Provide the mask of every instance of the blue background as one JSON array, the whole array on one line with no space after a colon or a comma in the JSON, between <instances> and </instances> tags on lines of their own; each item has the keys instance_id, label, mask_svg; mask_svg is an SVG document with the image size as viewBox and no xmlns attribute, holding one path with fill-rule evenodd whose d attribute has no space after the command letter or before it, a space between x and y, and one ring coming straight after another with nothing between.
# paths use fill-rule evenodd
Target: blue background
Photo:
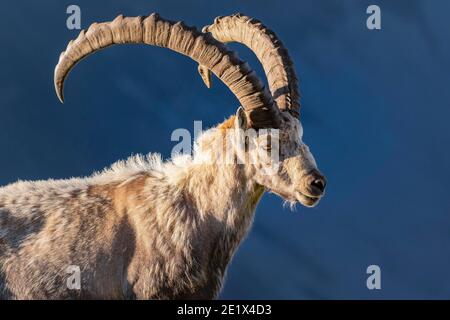
<instances>
[{"instance_id":1,"label":"blue background","mask_svg":"<svg viewBox=\"0 0 450 320\"><path fill-rule=\"evenodd\" d=\"M304 137L329 181L327 194L318 207L311 209L300 207L294 213L282 207L282 200L274 195L265 195L257 211L254 227L233 260L221 298L329 299L348 298L378 299L383 298L450 298L450 206L448 182L450 178L449 85L450 80L449 1L360 1L350 0L320 1L270 1L266 0L230 1L60 1L18 1L1 1L0 38L0 186L22 179L64 178L87 175L131 154L157 151L168 157L175 143L170 141L171 131L183 127L193 131L193 120L203 120L204 127L212 126L236 111L239 102L216 78L214 89L207 90L197 75L196 64L189 59L164 49L141 46L114 47L91 56L76 67L66 82L66 104L59 104L53 89L53 70L59 55L69 41L78 35L78 31L66 29L66 6L77 3L81 8L83 29L95 21L112 20L117 14L142 15L157 12L171 20L183 20L198 27L211 23L215 16L240 12L259 18L276 32L289 49L301 79ZM366 7L377 3L382 9L382 31L369 31L366 27ZM366 267L372 264L381 266L382 289L369 291L366 286ZM263 76L262 69L250 51L242 46L232 45L246 61Z\"/></svg>"}]
</instances>

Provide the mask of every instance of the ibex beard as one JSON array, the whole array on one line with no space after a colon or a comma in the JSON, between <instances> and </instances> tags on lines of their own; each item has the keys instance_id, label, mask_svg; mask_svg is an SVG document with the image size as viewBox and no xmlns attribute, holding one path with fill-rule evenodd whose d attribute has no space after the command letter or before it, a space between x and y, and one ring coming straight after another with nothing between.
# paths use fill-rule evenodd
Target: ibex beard
<instances>
[{"instance_id":1,"label":"ibex beard","mask_svg":"<svg viewBox=\"0 0 450 320\"><path fill-rule=\"evenodd\" d=\"M168 48L189 56L200 64L199 70L207 85L211 86L210 71L230 88L242 105L233 116L216 128L207 131L197 140L197 149L192 157L178 157L163 163L158 155L135 156L88 178L53 181L19 182L0 189L0 297L6 299L208 299L217 297L231 258L250 228L258 202L267 189L292 203L299 202L306 206L314 206L323 195L326 182L308 148L302 141L302 127L298 118L299 110L297 82L292 63L284 47L274 34L258 21L239 14L220 18L200 32L181 23L170 22L154 14L147 17L125 18L120 16L111 22L95 24L68 45L55 70L55 86L61 101L63 84L68 73L77 62L91 53L114 44L131 43L144 43ZM266 71L270 92L263 85L253 71L221 42L237 41L248 45L255 53ZM213 146L224 145L226 131L231 133L235 141L245 142L227 144L235 161L230 163L206 162L202 160L222 151ZM80 273L80 286L67 286L67 266L77 266ZM278 160L275 171L270 159L275 145L267 144L274 129L277 133L276 146ZM264 133L250 136L244 134L250 128ZM250 143L263 148L247 148Z\"/></svg>"}]
</instances>

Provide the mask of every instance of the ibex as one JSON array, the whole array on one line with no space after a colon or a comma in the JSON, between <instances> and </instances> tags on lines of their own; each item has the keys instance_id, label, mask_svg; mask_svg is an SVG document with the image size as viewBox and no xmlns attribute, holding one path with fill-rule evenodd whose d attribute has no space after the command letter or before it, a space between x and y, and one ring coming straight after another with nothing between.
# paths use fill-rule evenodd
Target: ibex
<instances>
[{"instance_id":1,"label":"ibex","mask_svg":"<svg viewBox=\"0 0 450 320\"><path fill-rule=\"evenodd\" d=\"M132 157L88 178L13 183L0 189L0 297L4 299L210 299L218 296L230 260L251 226L257 204L266 190L278 194L288 202L314 206L324 193L325 180L308 148L302 141L302 127L299 121L299 95L294 67L286 49L273 32L256 20L239 14L218 18L201 32L180 22L171 22L153 14L146 17L118 17L111 22L95 23L68 44L55 69L54 80L58 96L63 102L63 86L65 78L74 65L89 54L115 44L141 43L167 48L183 54L198 62L201 75L209 87L211 71L226 84L242 105L236 114L218 126L205 132L197 141L197 151L191 157L179 157L163 163L157 155ZM237 135L249 129L277 129L279 134L279 166L274 174L266 174L267 161L239 161L224 164L195 161L206 154L220 153L217 142L223 142L225 130ZM264 67L270 92L247 64L240 60L224 43L238 41L253 50ZM237 160L261 151L232 144L231 149ZM67 285L69 266L79 267L79 288ZM250 137L257 146L268 138L269 133ZM267 143L263 152L272 152Z\"/></svg>"}]
</instances>

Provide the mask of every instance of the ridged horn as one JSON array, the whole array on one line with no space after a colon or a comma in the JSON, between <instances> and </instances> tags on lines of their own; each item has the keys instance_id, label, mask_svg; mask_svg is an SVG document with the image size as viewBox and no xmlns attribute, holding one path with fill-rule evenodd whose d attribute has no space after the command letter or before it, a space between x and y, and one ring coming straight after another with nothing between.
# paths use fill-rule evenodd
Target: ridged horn
<instances>
[{"instance_id":1,"label":"ridged horn","mask_svg":"<svg viewBox=\"0 0 450 320\"><path fill-rule=\"evenodd\" d=\"M288 51L273 31L263 25L260 21L238 13L229 16L221 17L217 17L212 25L203 27L202 32L210 32L214 38L223 43L232 42L237 42L245 45L253 51L261 63L264 69L272 96L279 108L283 110L287 109L295 116L299 115L300 104L299 101L298 81L292 61L289 55ZM210 71L206 66L200 65L198 70L208 89L211 85Z\"/></svg>"},{"instance_id":2,"label":"ridged horn","mask_svg":"<svg viewBox=\"0 0 450 320\"><path fill-rule=\"evenodd\" d=\"M146 17L127 17L119 16L111 22L97 23L92 24L86 32L81 31L77 39L69 43L66 50L60 56L59 61L55 69L54 78L55 89L60 100L64 101L63 92L64 81L74 65L82 59L92 53L115 44L142 43L167 48L188 56L211 71L226 84L237 98L247 113L251 126L255 128L278 127L280 122L280 116L279 111L276 107L271 95L252 69L245 62L241 61L233 51L228 50L226 46L215 39L209 34L205 34L191 27L186 26L183 22L174 22L163 19L154 13Z\"/></svg>"}]
</instances>

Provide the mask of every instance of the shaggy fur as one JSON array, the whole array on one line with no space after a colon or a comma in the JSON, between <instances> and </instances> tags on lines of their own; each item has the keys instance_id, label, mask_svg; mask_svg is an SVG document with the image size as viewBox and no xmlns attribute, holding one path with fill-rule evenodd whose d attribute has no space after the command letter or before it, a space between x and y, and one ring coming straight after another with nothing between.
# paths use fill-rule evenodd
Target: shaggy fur
<instances>
[{"instance_id":1,"label":"shaggy fur","mask_svg":"<svg viewBox=\"0 0 450 320\"><path fill-rule=\"evenodd\" d=\"M325 183L308 148L302 141L302 128L298 118L298 94L295 73L286 50L272 32L255 20L239 15L230 18L241 26L227 22L227 28L251 32L233 32L246 37L233 39L250 46L261 60L277 103L250 67L208 33L199 32L181 22L171 22L153 14L147 17L118 17L111 22L95 23L68 44L55 69L54 82L58 97L63 101L63 85L68 73L77 62L94 52L115 44L140 43L168 48L188 56L198 62L205 76L211 69L229 88L242 104L235 116L202 135L196 143L194 156L176 156L172 161L163 163L158 155L135 156L91 177L58 181L18 182L0 189L0 299L203 299L216 297L220 290L227 266L251 225L257 204L266 189L279 195L292 204L299 202L306 206L314 206L323 195ZM73 270L80 270L81 288L68 286ZM271 132L260 130L256 136L248 132L269 127ZM219 37L222 32L212 32Z\"/></svg>"},{"instance_id":2,"label":"shaggy fur","mask_svg":"<svg viewBox=\"0 0 450 320\"><path fill-rule=\"evenodd\" d=\"M115 164L110 168L85 179L54 180L31 182L18 182L0 189L0 299L68 299L73 298L96 299L214 299L220 290L227 266L238 246L251 226L256 207L266 187L290 200L288 193L298 189L293 179L303 172L307 172L316 165L309 152L305 153L300 138L300 122L287 114L286 128L281 133L283 147L280 153L297 151L296 162L290 154L277 178L259 177L258 168L262 164L216 164L207 161L215 151L211 147L219 141L223 143L225 129L240 125L239 119L232 118L217 128L205 132L197 142L194 156L179 156L163 164L159 155L137 156ZM81 273L81 290L69 289L66 282L69 276L67 269L71 265L79 266Z\"/></svg>"},{"instance_id":3,"label":"shaggy fur","mask_svg":"<svg viewBox=\"0 0 450 320\"><path fill-rule=\"evenodd\" d=\"M36 299L57 298L92 298L115 299L130 298L149 299L172 298L214 298L220 289L227 264L251 223L256 205L263 192L263 187L248 182L243 167L236 165L214 165L197 163L187 156L176 157L172 162L162 163L159 155L134 156L124 162L119 162L103 172L84 179L30 182L18 182L0 189L0 298ZM81 290L68 290L66 283L67 275L66 268L70 265L78 265L81 270ZM203 141L213 138L215 134L204 134Z\"/></svg>"}]
</instances>

